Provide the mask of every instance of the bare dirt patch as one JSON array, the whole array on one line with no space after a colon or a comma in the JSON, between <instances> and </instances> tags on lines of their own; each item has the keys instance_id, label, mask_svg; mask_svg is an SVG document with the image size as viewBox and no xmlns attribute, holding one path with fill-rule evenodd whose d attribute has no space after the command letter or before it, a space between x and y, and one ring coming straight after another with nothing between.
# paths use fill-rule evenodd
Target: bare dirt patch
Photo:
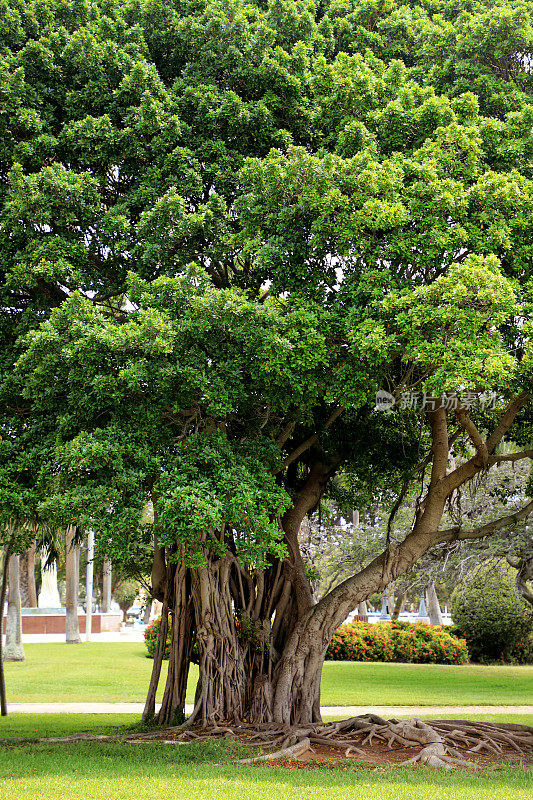
<instances>
[{"instance_id":1,"label":"bare dirt patch","mask_svg":"<svg viewBox=\"0 0 533 800\"><path fill-rule=\"evenodd\" d=\"M374 768L397 766L422 749L389 748L377 742L371 745L367 744L361 748L364 752L363 756L358 753L346 756L343 750L325 745L314 745L308 750L295 758L272 761L257 765L264 767L282 767L288 769L306 769L335 770L351 768L355 765ZM496 766L524 764L528 766L533 766L533 753L521 755L511 748L504 748L502 753L494 754L464 752L464 758L469 760L478 768L488 768Z\"/></svg>"}]
</instances>

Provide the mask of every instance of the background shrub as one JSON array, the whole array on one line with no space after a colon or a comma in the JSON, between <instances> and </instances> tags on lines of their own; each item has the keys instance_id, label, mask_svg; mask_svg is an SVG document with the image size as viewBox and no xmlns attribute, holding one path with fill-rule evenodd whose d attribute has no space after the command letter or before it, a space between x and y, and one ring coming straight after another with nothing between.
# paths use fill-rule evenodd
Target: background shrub
<instances>
[{"instance_id":1,"label":"background shrub","mask_svg":"<svg viewBox=\"0 0 533 800\"><path fill-rule=\"evenodd\" d=\"M466 642L450 633L444 626L432 626L422 623L397 622L374 624L358 622L343 625L336 631L327 651L326 658L332 660L375 661L448 664L463 664L468 662L469 656Z\"/></svg>"},{"instance_id":2,"label":"background shrub","mask_svg":"<svg viewBox=\"0 0 533 800\"><path fill-rule=\"evenodd\" d=\"M133 579L126 579L128 580L123 580L115 590L113 596L115 600L118 604L123 614L123 621L127 622L127 612L134 602L139 593L140 586L139 582Z\"/></svg>"},{"instance_id":3,"label":"background shrub","mask_svg":"<svg viewBox=\"0 0 533 800\"><path fill-rule=\"evenodd\" d=\"M456 628L466 640L472 657L479 661L507 661L530 664L533 660L533 615L527 603L517 592L514 582L515 571L501 560L486 563L473 570L453 592L451 600L451 611Z\"/></svg>"}]
</instances>

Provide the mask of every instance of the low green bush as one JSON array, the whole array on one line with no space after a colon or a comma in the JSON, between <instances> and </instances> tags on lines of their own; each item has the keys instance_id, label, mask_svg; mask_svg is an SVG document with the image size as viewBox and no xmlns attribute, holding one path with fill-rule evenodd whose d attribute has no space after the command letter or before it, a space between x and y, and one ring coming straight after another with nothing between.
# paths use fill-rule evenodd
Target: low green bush
<instances>
[{"instance_id":1,"label":"low green bush","mask_svg":"<svg viewBox=\"0 0 533 800\"><path fill-rule=\"evenodd\" d=\"M515 571L502 560L488 562L475 568L453 592L451 600L451 611L456 628L466 640L473 659L480 662L490 662L533 663L533 615L527 603L519 594L515 586Z\"/></svg>"},{"instance_id":2,"label":"low green bush","mask_svg":"<svg viewBox=\"0 0 533 800\"><path fill-rule=\"evenodd\" d=\"M154 658L161 622L161 617L159 617L147 626L144 633L145 643L147 650L147 658ZM164 659L168 659L170 654L171 638L171 618L169 617L165 650Z\"/></svg>"},{"instance_id":3,"label":"low green bush","mask_svg":"<svg viewBox=\"0 0 533 800\"><path fill-rule=\"evenodd\" d=\"M327 651L326 658L332 660L369 661L447 664L466 664L469 659L468 649L465 641L449 633L445 626L431 626L421 623L397 622L373 624L361 622L355 622L340 626L335 633Z\"/></svg>"}]
</instances>

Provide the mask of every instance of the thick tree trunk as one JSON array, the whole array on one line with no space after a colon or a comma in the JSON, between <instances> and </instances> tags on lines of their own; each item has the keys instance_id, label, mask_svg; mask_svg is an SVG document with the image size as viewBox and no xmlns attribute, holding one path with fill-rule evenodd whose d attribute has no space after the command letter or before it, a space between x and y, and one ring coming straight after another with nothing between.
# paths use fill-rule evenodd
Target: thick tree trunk
<instances>
[{"instance_id":1,"label":"thick tree trunk","mask_svg":"<svg viewBox=\"0 0 533 800\"><path fill-rule=\"evenodd\" d=\"M401 592L401 593L397 595L393 610L392 619L393 621L397 621L401 612L402 612L405 600L405 592Z\"/></svg>"},{"instance_id":2,"label":"thick tree trunk","mask_svg":"<svg viewBox=\"0 0 533 800\"><path fill-rule=\"evenodd\" d=\"M147 598L143 616L143 624L148 625L150 621L151 616L152 602L151 598Z\"/></svg>"},{"instance_id":3,"label":"thick tree trunk","mask_svg":"<svg viewBox=\"0 0 533 800\"><path fill-rule=\"evenodd\" d=\"M110 611L111 600L112 596L112 567L110 559L106 556L104 557L102 586L102 612L106 613Z\"/></svg>"},{"instance_id":4,"label":"thick tree trunk","mask_svg":"<svg viewBox=\"0 0 533 800\"><path fill-rule=\"evenodd\" d=\"M34 541L30 548L21 556L20 563L20 585L21 603L22 607L26 607L37 608L37 598L35 574L35 561L36 543Z\"/></svg>"},{"instance_id":5,"label":"thick tree trunk","mask_svg":"<svg viewBox=\"0 0 533 800\"><path fill-rule=\"evenodd\" d=\"M215 719L230 719L237 722L243 718L258 723L282 722L287 723L320 721L320 681L323 662L329 641L318 637L305 639L305 628L301 624L315 604L299 546L298 536L303 519L318 504L330 474L325 466L318 463L311 471L292 508L281 520L289 557L276 563L267 571L250 573L243 569L233 557L216 562L201 574L197 571L197 598L204 597L217 609L224 608L224 617L222 621L210 612L204 601L205 614L196 599L195 606L200 656L200 677L198 703L205 706L205 694L216 693ZM215 581L217 585L218 600L210 589ZM236 629L234 616L235 610L239 614ZM210 716L209 712L203 715L204 720Z\"/></svg>"},{"instance_id":6,"label":"thick tree trunk","mask_svg":"<svg viewBox=\"0 0 533 800\"><path fill-rule=\"evenodd\" d=\"M320 682L325 655L331 637L311 624L309 618L300 623L290 636L282 656L276 667L273 706L273 717L274 721L287 725L321 722L320 709Z\"/></svg>"},{"instance_id":7,"label":"thick tree trunk","mask_svg":"<svg viewBox=\"0 0 533 800\"><path fill-rule=\"evenodd\" d=\"M65 570L66 576L65 601L66 613L66 643L80 643L81 639L79 633L78 608L79 580L79 572L78 547L74 544L76 529L73 525L67 527L65 536L66 550L66 566Z\"/></svg>"},{"instance_id":8,"label":"thick tree trunk","mask_svg":"<svg viewBox=\"0 0 533 800\"><path fill-rule=\"evenodd\" d=\"M30 604L28 578L28 553L26 552L20 556L20 566L19 570L20 576L20 590L21 606L25 608L31 607Z\"/></svg>"},{"instance_id":9,"label":"thick tree trunk","mask_svg":"<svg viewBox=\"0 0 533 800\"><path fill-rule=\"evenodd\" d=\"M431 625L442 625L442 614L436 591L434 582L431 582L426 590L427 608L429 619Z\"/></svg>"},{"instance_id":10,"label":"thick tree trunk","mask_svg":"<svg viewBox=\"0 0 533 800\"><path fill-rule=\"evenodd\" d=\"M191 571L191 584L199 659L199 678L192 720L206 725L229 721L238 723L245 719L255 723L270 723L275 720L275 700L280 680L290 686L290 704L299 711L294 715L284 714L283 723L320 720L319 695L321 669L327 646L311 648L303 658L296 653L289 660L284 654L286 642L293 633L298 620L297 605L294 601L289 571L280 563L266 573L246 574L231 555L222 559L209 561L205 567ZM173 652L169 669L180 661ZM239 580L244 573L247 588ZM278 661L284 665L282 670L275 665ZM185 665L188 661L182 654L181 661ZM272 621L272 608L277 612ZM162 715L160 721L170 721Z\"/></svg>"},{"instance_id":11,"label":"thick tree trunk","mask_svg":"<svg viewBox=\"0 0 533 800\"><path fill-rule=\"evenodd\" d=\"M245 660L247 648L242 646L239 638L232 600L230 582L231 560L227 558L212 560L208 554L207 566L191 570L191 586L199 659L199 686L193 714L193 718L205 725L230 720L240 722L246 717L250 675L246 675Z\"/></svg>"},{"instance_id":12,"label":"thick tree trunk","mask_svg":"<svg viewBox=\"0 0 533 800\"><path fill-rule=\"evenodd\" d=\"M85 642L91 641L92 635L93 602L94 566L94 531L90 530L87 533L87 556L86 579L86 608L85 631Z\"/></svg>"},{"instance_id":13,"label":"thick tree trunk","mask_svg":"<svg viewBox=\"0 0 533 800\"><path fill-rule=\"evenodd\" d=\"M4 655L4 661L25 661L25 656L22 641L22 623L21 608L20 585L20 557L15 554L10 556L9 569L9 596L7 617L6 624L6 637Z\"/></svg>"}]
</instances>

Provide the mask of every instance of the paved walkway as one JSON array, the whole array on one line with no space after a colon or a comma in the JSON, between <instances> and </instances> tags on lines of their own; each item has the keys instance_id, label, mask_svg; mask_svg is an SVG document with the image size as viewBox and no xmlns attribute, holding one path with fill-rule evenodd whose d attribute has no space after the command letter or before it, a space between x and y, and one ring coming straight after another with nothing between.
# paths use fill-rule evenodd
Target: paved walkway
<instances>
[{"instance_id":1,"label":"paved walkway","mask_svg":"<svg viewBox=\"0 0 533 800\"><path fill-rule=\"evenodd\" d=\"M322 716L337 716L348 717L371 713L386 717L402 716L466 714L533 714L533 705L511 705L502 706L490 705L469 705L467 706L326 706L321 708ZM12 713L70 713L93 714L142 714L144 704L138 703L14 703L8 705L8 711ZM187 705L185 710L189 715L193 709L193 705Z\"/></svg>"}]
</instances>

